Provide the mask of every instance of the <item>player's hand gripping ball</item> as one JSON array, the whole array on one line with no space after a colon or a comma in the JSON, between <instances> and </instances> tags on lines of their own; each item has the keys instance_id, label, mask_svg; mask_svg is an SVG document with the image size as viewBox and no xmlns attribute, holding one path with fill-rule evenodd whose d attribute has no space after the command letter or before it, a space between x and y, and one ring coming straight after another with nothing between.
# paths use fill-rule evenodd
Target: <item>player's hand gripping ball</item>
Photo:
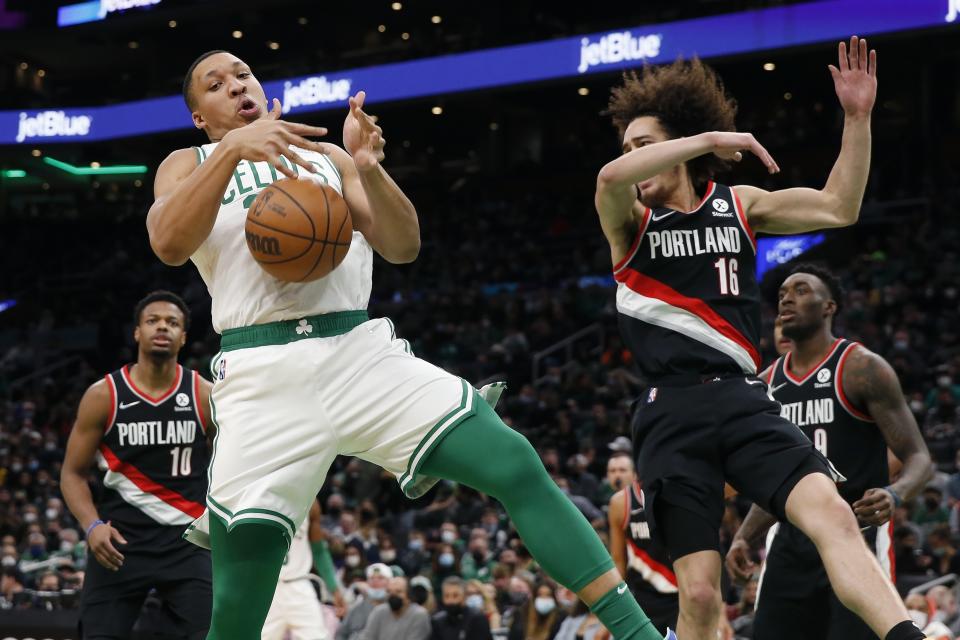
<instances>
[{"instance_id":1,"label":"player's hand gripping ball","mask_svg":"<svg viewBox=\"0 0 960 640\"><path fill-rule=\"evenodd\" d=\"M307 177L296 179L283 179L273 183L261 191L248 210L245 227L247 246L256 261L269 275L286 282L310 282L326 276L341 263L349 250L353 231L352 220L345 200L334 188Z\"/></svg>"}]
</instances>

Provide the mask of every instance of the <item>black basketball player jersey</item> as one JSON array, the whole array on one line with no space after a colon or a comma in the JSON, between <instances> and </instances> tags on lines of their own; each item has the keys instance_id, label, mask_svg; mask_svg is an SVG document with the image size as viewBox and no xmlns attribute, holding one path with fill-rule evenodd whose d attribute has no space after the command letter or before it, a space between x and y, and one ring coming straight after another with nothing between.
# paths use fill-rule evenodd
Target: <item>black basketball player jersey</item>
<instances>
[{"instance_id":1,"label":"black basketball player jersey","mask_svg":"<svg viewBox=\"0 0 960 640\"><path fill-rule=\"evenodd\" d=\"M681 374L756 373L759 366L760 293L755 274L756 242L739 199L730 187L709 182L702 202L690 213L663 208L645 210L637 235L627 255L613 269L618 284L617 307L621 332L641 371L650 378Z\"/></svg>"},{"instance_id":2,"label":"black basketball player jersey","mask_svg":"<svg viewBox=\"0 0 960 640\"><path fill-rule=\"evenodd\" d=\"M772 367L767 381L772 397L781 404L781 415L799 426L823 455L829 458L839 472L848 479L838 487L842 497L851 503L861 498L867 489L886 486L890 483L886 442L871 418L851 404L844 393L842 381L844 363L853 350L859 348L859 343L837 338L824 359L799 378L789 372L790 354L778 359Z\"/></svg>"},{"instance_id":3,"label":"black basketball player jersey","mask_svg":"<svg viewBox=\"0 0 960 640\"><path fill-rule=\"evenodd\" d=\"M623 526L627 544L627 575L625 579L632 593L652 592L659 594L678 594L677 579L672 570L672 564L666 549L655 539L651 537L645 509L644 495L639 484L635 481L626 490L626 506Z\"/></svg>"},{"instance_id":4,"label":"black basketball player jersey","mask_svg":"<svg viewBox=\"0 0 960 640\"><path fill-rule=\"evenodd\" d=\"M165 393L153 398L136 387L126 366L105 376L113 404L99 449L98 462L104 474L102 494L98 503L100 518L113 524L129 542L129 548L150 553L162 553L165 547L182 543L181 535L186 526L203 513L207 488L207 471L209 456L204 418L198 407L199 389L199 374L178 365L175 381Z\"/></svg>"}]
</instances>

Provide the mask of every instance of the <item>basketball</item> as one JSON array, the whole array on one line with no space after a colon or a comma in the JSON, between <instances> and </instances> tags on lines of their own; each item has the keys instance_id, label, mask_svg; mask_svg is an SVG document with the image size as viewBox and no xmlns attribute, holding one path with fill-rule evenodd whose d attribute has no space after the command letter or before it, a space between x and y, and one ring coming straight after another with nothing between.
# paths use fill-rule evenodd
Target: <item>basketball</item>
<instances>
[{"instance_id":1,"label":"basketball","mask_svg":"<svg viewBox=\"0 0 960 640\"><path fill-rule=\"evenodd\" d=\"M293 179L287 178L270 184L260 192L248 210L245 227L245 235L248 248L254 258L265 271L277 279L288 282L308 282L323 278L339 265L349 250L353 231L352 220L345 200L333 187L308 178Z\"/></svg>"}]
</instances>

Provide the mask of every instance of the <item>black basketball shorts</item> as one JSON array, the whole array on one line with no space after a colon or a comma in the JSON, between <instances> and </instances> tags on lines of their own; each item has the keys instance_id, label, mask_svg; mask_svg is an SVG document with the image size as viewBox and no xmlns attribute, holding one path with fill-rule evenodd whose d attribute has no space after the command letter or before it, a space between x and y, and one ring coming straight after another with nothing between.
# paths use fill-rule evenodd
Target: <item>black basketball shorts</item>
<instances>
[{"instance_id":1,"label":"black basketball shorts","mask_svg":"<svg viewBox=\"0 0 960 640\"><path fill-rule=\"evenodd\" d=\"M204 638L209 627L212 604L212 572L209 552L182 540L180 545L163 553L140 553L127 549L121 549L125 559L119 571L104 569L90 553L81 596L80 611L80 636L85 640L125 639L135 637L195 639ZM153 589L161 602L159 610L147 610L141 618L144 602ZM139 617L138 634L131 633Z\"/></svg>"},{"instance_id":2,"label":"black basketball shorts","mask_svg":"<svg viewBox=\"0 0 960 640\"><path fill-rule=\"evenodd\" d=\"M780 405L768 397L766 384L755 377L735 376L679 386L652 386L637 399L632 428L638 475L643 483L652 535L656 535L668 550L673 561L694 552L719 549L719 530L724 508L724 485L725 481L770 513L785 521L786 498L799 480L809 473L820 472L833 477L832 466L815 448L799 427L780 416Z\"/></svg>"}]
</instances>

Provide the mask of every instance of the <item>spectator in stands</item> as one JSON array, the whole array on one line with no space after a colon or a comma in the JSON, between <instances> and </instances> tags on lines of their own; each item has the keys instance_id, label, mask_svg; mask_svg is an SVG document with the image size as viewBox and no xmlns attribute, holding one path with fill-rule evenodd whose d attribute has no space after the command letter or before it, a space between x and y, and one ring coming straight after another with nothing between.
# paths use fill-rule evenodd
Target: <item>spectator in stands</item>
<instances>
[{"instance_id":1,"label":"spectator in stands","mask_svg":"<svg viewBox=\"0 0 960 640\"><path fill-rule=\"evenodd\" d=\"M442 610L433 615L431 619L431 640L491 640L492 636L488 619L481 610L466 606L466 589L464 581L460 577L452 576L445 579L442 584Z\"/></svg>"},{"instance_id":2,"label":"spectator in stands","mask_svg":"<svg viewBox=\"0 0 960 640\"><path fill-rule=\"evenodd\" d=\"M553 640L556 636L562 623L566 616L557 606L555 588L552 582L545 580L536 586L533 599L523 603L514 615L507 640Z\"/></svg>"},{"instance_id":3,"label":"spectator in stands","mask_svg":"<svg viewBox=\"0 0 960 640\"><path fill-rule=\"evenodd\" d=\"M934 559L933 568L937 575L943 575L960 572L960 559L948 525L937 525L928 536L928 544Z\"/></svg>"},{"instance_id":4,"label":"spectator in stands","mask_svg":"<svg viewBox=\"0 0 960 640\"><path fill-rule=\"evenodd\" d=\"M15 597L24 591L23 579L20 573L15 568L7 567L0 570L0 609L9 609L15 607Z\"/></svg>"},{"instance_id":5,"label":"spectator in stands","mask_svg":"<svg viewBox=\"0 0 960 640\"><path fill-rule=\"evenodd\" d=\"M423 575L419 575L409 579L409 595L410 601L421 606L431 615L438 610L436 599L434 593L434 589L430 579Z\"/></svg>"},{"instance_id":6,"label":"spectator in stands","mask_svg":"<svg viewBox=\"0 0 960 640\"><path fill-rule=\"evenodd\" d=\"M933 562L932 554L920 543L920 539L915 531L907 527L902 527L895 530L894 535L895 557L895 564L898 576L912 575L917 576L928 575Z\"/></svg>"},{"instance_id":7,"label":"spectator in stands","mask_svg":"<svg viewBox=\"0 0 960 640\"><path fill-rule=\"evenodd\" d=\"M925 533L929 533L938 525L945 524L949 524L950 514L948 510L943 504L943 493L941 489L934 485L928 485L924 490L922 496L922 501L913 516L913 520Z\"/></svg>"},{"instance_id":8,"label":"spectator in stands","mask_svg":"<svg viewBox=\"0 0 960 640\"><path fill-rule=\"evenodd\" d=\"M904 599L904 603L911 618L918 628L922 630L929 640L953 640L954 637L949 628L941 622L934 620L935 606L931 600L923 595L916 593L909 595Z\"/></svg>"},{"instance_id":9,"label":"spectator in stands","mask_svg":"<svg viewBox=\"0 0 960 640\"><path fill-rule=\"evenodd\" d=\"M604 628L602 624L583 602L577 599L566 617L561 624L554 640L595 640Z\"/></svg>"},{"instance_id":10,"label":"spectator in stands","mask_svg":"<svg viewBox=\"0 0 960 640\"><path fill-rule=\"evenodd\" d=\"M60 576L56 573L52 571L47 571L42 574L37 581L37 585L36 589L40 591L56 592L61 590L61 583Z\"/></svg>"},{"instance_id":11,"label":"spectator in stands","mask_svg":"<svg viewBox=\"0 0 960 640\"><path fill-rule=\"evenodd\" d=\"M947 483L947 505L952 508L960 501L960 449L958 449L955 456L954 466L955 470L951 476Z\"/></svg>"},{"instance_id":12,"label":"spectator in stands","mask_svg":"<svg viewBox=\"0 0 960 640\"><path fill-rule=\"evenodd\" d=\"M491 573L495 563L494 557L490 550L489 536L486 530L476 526L471 532L467 550L460 558L460 575L465 580L478 579L482 581L487 581L491 579Z\"/></svg>"},{"instance_id":13,"label":"spectator in stands","mask_svg":"<svg viewBox=\"0 0 960 640\"><path fill-rule=\"evenodd\" d=\"M399 563L406 575L415 575L421 572L422 568L427 565L430 559L430 554L426 547L426 538L424 534L418 530L414 530L409 533L407 548L400 556Z\"/></svg>"},{"instance_id":14,"label":"spectator in stands","mask_svg":"<svg viewBox=\"0 0 960 640\"><path fill-rule=\"evenodd\" d=\"M443 543L437 546L434 556L432 567L433 580L436 590L439 590L442 583L447 577L456 575L460 576L459 555L453 544Z\"/></svg>"},{"instance_id":15,"label":"spectator in stands","mask_svg":"<svg viewBox=\"0 0 960 640\"><path fill-rule=\"evenodd\" d=\"M633 476L632 452L619 448L623 440L629 445L629 440L622 436L613 441L619 446L611 454L607 462L606 476L599 492L599 504L608 504L611 497L627 485Z\"/></svg>"},{"instance_id":16,"label":"spectator in stands","mask_svg":"<svg viewBox=\"0 0 960 640\"><path fill-rule=\"evenodd\" d=\"M465 605L475 611L482 613L488 619L488 625L491 630L496 630L501 628L501 615L496 603L496 589L492 583L483 583L478 580L470 580L465 583Z\"/></svg>"},{"instance_id":17,"label":"spectator in stands","mask_svg":"<svg viewBox=\"0 0 960 640\"><path fill-rule=\"evenodd\" d=\"M362 593L361 599L353 604L348 611L342 623L338 628L336 634L336 640L358 640L374 608L386 602L388 581L392 578L392 572L389 567L380 563L367 566L365 589Z\"/></svg>"},{"instance_id":18,"label":"spectator in stands","mask_svg":"<svg viewBox=\"0 0 960 640\"><path fill-rule=\"evenodd\" d=\"M360 636L360 640L428 640L431 634L430 617L424 608L409 600L407 579L403 577L394 577L389 580L387 602L376 606L371 613L366 626Z\"/></svg>"},{"instance_id":19,"label":"spectator in stands","mask_svg":"<svg viewBox=\"0 0 960 640\"><path fill-rule=\"evenodd\" d=\"M933 601L936 607L933 619L942 623L949 628L955 638L960 631L960 609L955 591L943 585L939 585L930 589L927 595L928 599Z\"/></svg>"}]
</instances>

